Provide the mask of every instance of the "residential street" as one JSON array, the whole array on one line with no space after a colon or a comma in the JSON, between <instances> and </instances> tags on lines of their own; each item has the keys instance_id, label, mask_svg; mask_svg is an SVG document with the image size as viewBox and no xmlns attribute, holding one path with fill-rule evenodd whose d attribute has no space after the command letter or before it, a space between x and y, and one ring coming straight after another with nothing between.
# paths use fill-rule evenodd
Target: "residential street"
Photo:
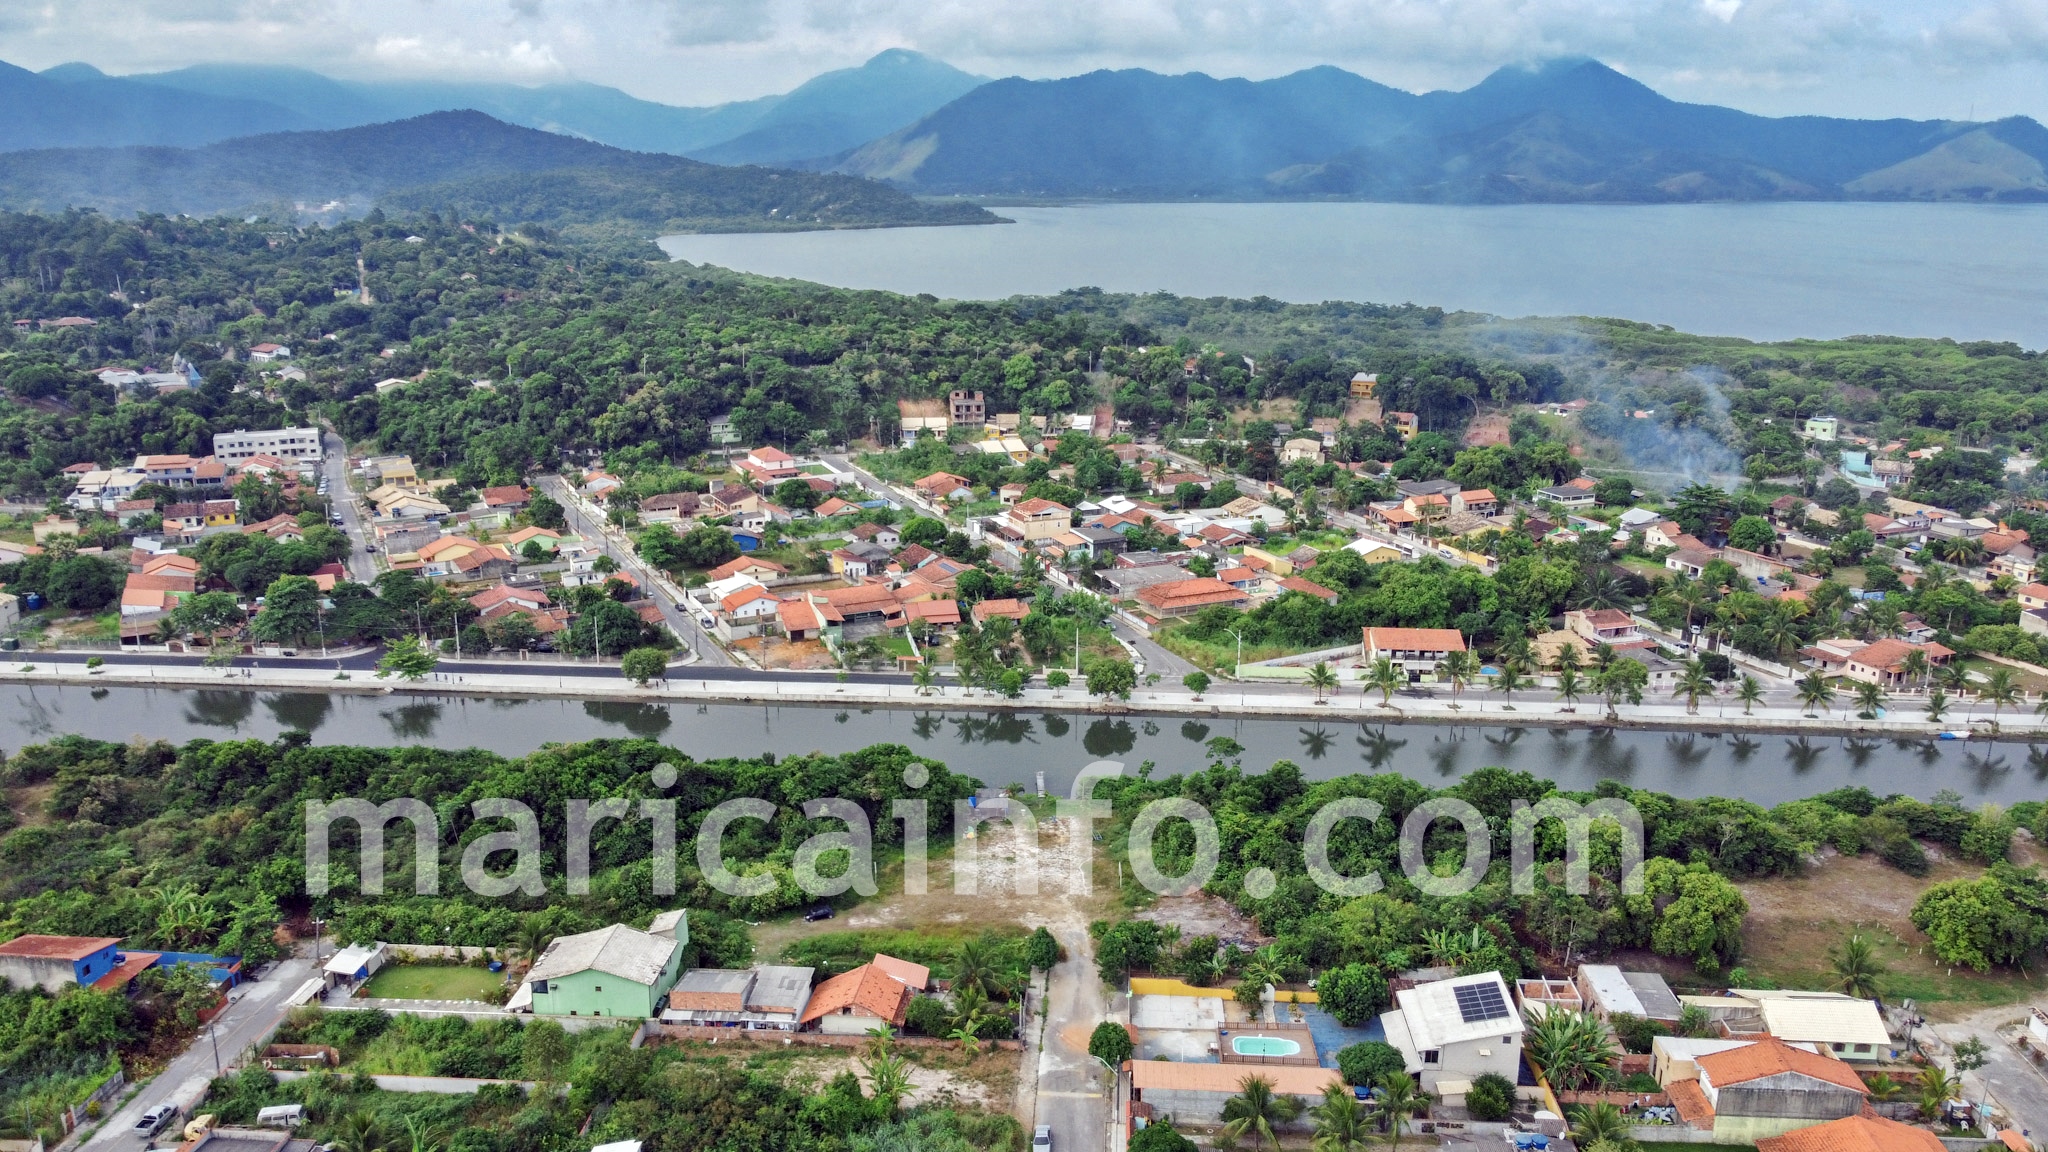
<instances>
[{"instance_id":1,"label":"residential street","mask_svg":"<svg viewBox=\"0 0 2048 1152\"><path fill-rule=\"evenodd\" d=\"M1057 1149L1118 1149L1123 1144L1119 1133L1114 1140L1108 1130L1113 1092L1109 1071L1086 1050L1094 1025L1110 1017L1107 996L1096 971L1094 953L1079 895L1070 897L1050 926L1067 955L1049 974L1043 1044L1038 1054L1037 1101L1033 1124L1051 1124Z\"/></svg>"},{"instance_id":2,"label":"residential street","mask_svg":"<svg viewBox=\"0 0 2048 1152\"><path fill-rule=\"evenodd\" d=\"M540 476L536 482L537 486L562 506L569 529L585 540L596 544L619 565L621 570L631 575L661 610L669 627L695 659L713 667L733 667L737 664L701 627L687 604L678 604L619 534L586 512L580 499L559 476Z\"/></svg>"},{"instance_id":3,"label":"residential street","mask_svg":"<svg viewBox=\"0 0 2048 1152\"><path fill-rule=\"evenodd\" d=\"M342 529L349 538L353 549L344 562L352 580L367 584L374 580L376 573L374 557L366 551L370 542L356 497L349 485L347 449L340 437L330 431L322 431L323 453L320 475L328 481L328 495L333 507L342 518Z\"/></svg>"},{"instance_id":4,"label":"residential street","mask_svg":"<svg viewBox=\"0 0 2048 1152\"><path fill-rule=\"evenodd\" d=\"M216 1044L221 1068L227 1067L237 1056L271 1032L287 1014L285 1000L315 973L311 958L295 956L282 960L262 981L244 985L235 992L233 1003L214 1021L212 1037L205 1031L155 1079L132 1094L125 1105L113 1112L80 1148L141 1148L144 1142L131 1131L144 1112L164 1101L186 1102L197 1097L216 1072ZM181 1118L159 1135L157 1143L173 1145L177 1143Z\"/></svg>"},{"instance_id":5,"label":"residential street","mask_svg":"<svg viewBox=\"0 0 2048 1152\"><path fill-rule=\"evenodd\" d=\"M2001 1034L2000 1027L2025 1016L2025 1006L2008 1005L1983 1011L1959 1023L1931 1025L1932 1031L1949 1047L1974 1035L1987 1044L1985 1067L1963 1075L1966 1098L1973 1103L1981 1100L1985 1090L2010 1113L2030 1139L2048 1137L2048 1077L2011 1043L2011 1028Z\"/></svg>"}]
</instances>

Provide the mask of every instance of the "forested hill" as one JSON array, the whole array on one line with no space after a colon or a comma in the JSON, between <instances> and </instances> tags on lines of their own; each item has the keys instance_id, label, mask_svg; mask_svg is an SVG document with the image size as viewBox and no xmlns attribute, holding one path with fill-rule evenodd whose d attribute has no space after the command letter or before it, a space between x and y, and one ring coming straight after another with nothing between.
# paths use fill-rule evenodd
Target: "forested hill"
<instances>
[{"instance_id":1,"label":"forested hill","mask_svg":"<svg viewBox=\"0 0 2048 1152\"><path fill-rule=\"evenodd\" d=\"M747 443L894 437L897 399L979 388L996 410L1059 414L1113 403L1120 417L1171 436L1239 435L1252 404L1289 400L1295 420L1346 414L1352 373L1378 371L1386 404L1417 413L1446 458L1476 412L1517 404L1586 396L1585 429L1666 470L1679 449L1721 455L1721 466L1784 476L1811 460L1791 431L1799 417L1827 411L1884 434L1952 444L2048 449L2048 359L2013 345L1883 337L1762 344L1622 321L1577 318L1513 321L1428 307L1119 295L1093 291L980 303L828 288L666 262L650 243L602 245L430 214L307 228L149 217L131 223L79 212L60 216L0 214L0 319L92 316L94 327L22 331L0 322L0 494L61 492L64 465L152 452L206 452L212 432L330 417L351 439L492 484L602 451L616 468L687 460L707 447L711 420L730 414ZM206 385L174 396L119 400L88 373L108 364L167 365L175 351L201 365ZM290 344L307 380L262 382L244 352L261 340ZM1385 459L1365 424L1343 459ZM372 385L393 376L417 382L379 394ZM360 257L371 299L355 294ZM1944 503L1969 494L1929 490Z\"/></svg>"},{"instance_id":2,"label":"forested hill","mask_svg":"<svg viewBox=\"0 0 2048 1152\"><path fill-rule=\"evenodd\" d=\"M1677 102L1591 59L1566 59L1533 68L1505 67L1467 91L1410 94L1328 66L1260 82L1129 70L1042 81L1009 78L981 86L912 125L825 163L921 192L1141 198L1349 197L1422 202L1654 202L1780 199L2048 199L2048 130L2025 116L1990 123L1757 116L1726 108Z\"/></svg>"},{"instance_id":3,"label":"forested hill","mask_svg":"<svg viewBox=\"0 0 2048 1152\"><path fill-rule=\"evenodd\" d=\"M472 110L346 129L251 136L192 149L149 147L54 149L0 154L0 207L40 212L81 206L119 217L144 212L201 216L259 213L288 221L305 212L339 215L382 204L405 209L448 208L466 217L560 225L618 222L641 230L733 230L995 222L993 215L968 205L926 205L893 188L853 176L717 166L669 155L631 152L576 138L509 125Z\"/></svg>"}]
</instances>

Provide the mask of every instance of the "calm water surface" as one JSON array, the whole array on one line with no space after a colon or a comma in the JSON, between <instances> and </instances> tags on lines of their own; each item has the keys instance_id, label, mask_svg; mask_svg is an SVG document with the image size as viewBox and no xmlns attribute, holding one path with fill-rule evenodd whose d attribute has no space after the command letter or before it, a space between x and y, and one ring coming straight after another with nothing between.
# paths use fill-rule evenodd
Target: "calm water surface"
<instances>
[{"instance_id":1,"label":"calm water surface","mask_svg":"<svg viewBox=\"0 0 2048 1152\"><path fill-rule=\"evenodd\" d=\"M1607 778L1685 796L1738 795L1767 805L1851 784L1926 798L1947 787L1975 802L2048 798L2048 745L1540 729L1252 720L990 714L725 705L332 695L213 690L9 686L0 690L0 747L13 749L68 733L123 742L138 735L166 740L272 738L289 729L308 730L319 744L475 746L506 755L523 755L545 743L628 736L654 738L700 759L845 750L882 742L902 743L992 785L1033 784L1041 771L1049 789L1063 792L1081 766L1098 758L1157 763L1160 774L1201 768L1203 741L1227 734L1245 745L1248 769L1292 758L1313 778L1389 770L1440 786L1488 764L1525 770L1578 791Z\"/></svg>"},{"instance_id":2,"label":"calm water surface","mask_svg":"<svg viewBox=\"0 0 2048 1152\"><path fill-rule=\"evenodd\" d=\"M661 245L677 259L830 284L977 300L1050 293L1076 287L1189 295L1418 303L1504 315L1599 315L1668 324L1689 332L1767 339L1882 334L2011 340L2039 349L2048 336L2048 205L1880 204L1734 204L1643 206L1548 205L1469 207L1319 202L1315 204L1131 204L999 209L1015 225L665 237Z\"/></svg>"}]
</instances>

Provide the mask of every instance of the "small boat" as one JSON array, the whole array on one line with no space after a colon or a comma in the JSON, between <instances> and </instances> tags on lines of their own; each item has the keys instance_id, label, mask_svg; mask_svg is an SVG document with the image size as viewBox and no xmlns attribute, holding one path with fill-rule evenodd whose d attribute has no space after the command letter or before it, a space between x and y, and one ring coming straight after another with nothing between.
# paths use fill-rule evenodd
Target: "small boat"
<instances>
[{"instance_id":1,"label":"small boat","mask_svg":"<svg viewBox=\"0 0 2048 1152\"><path fill-rule=\"evenodd\" d=\"M1949 730L1938 733L1937 739L1946 741L1957 740L1968 740L1971 736L1971 732L1964 730Z\"/></svg>"}]
</instances>

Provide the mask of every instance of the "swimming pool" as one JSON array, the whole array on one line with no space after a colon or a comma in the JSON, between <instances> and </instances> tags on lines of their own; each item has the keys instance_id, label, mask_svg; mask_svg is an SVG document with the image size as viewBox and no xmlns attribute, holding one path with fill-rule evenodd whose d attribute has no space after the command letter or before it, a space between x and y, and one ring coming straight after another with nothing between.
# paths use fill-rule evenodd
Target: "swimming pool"
<instances>
[{"instance_id":1,"label":"swimming pool","mask_svg":"<svg viewBox=\"0 0 2048 1152\"><path fill-rule=\"evenodd\" d=\"M1289 1057L1299 1055L1302 1047L1297 1041L1281 1037L1254 1035L1237 1035L1230 1038L1232 1051L1239 1056Z\"/></svg>"}]
</instances>

